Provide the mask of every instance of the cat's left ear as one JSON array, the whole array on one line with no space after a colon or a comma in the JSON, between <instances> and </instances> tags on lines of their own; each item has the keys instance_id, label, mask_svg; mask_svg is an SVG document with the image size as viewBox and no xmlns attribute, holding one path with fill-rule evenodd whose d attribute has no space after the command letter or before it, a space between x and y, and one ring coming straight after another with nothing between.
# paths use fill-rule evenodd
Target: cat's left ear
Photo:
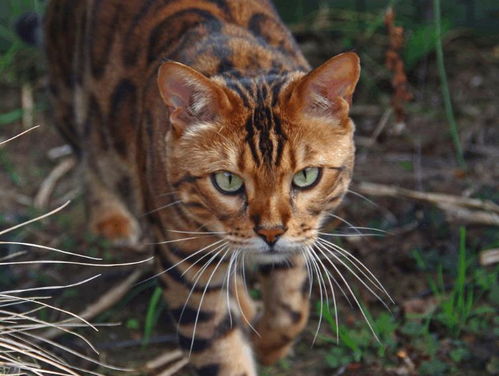
<instances>
[{"instance_id":1,"label":"cat's left ear","mask_svg":"<svg viewBox=\"0 0 499 376\"><path fill-rule=\"evenodd\" d=\"M163 100L169 110L170 116L170 122L177 136L181 136L186 129L200 123L214 121L219 117L226 113L230 107L230 101L222 87L199 72L183 64L176 62L165 62L160 67L157 81L160 93Z\"/></svg>"},{"instance_id":2,"label":"cat's left ear","mask_svg":"<svg viewBox=\"0 0 499 376\"><path fill-rule=\"evenodd\" d=\"M357 54L352 52L347 52L336 56L330 59L317 68L302 77L293 89L290 99L291 107L300 114L315 117L320 117L335 118L341 122L347 118L354 91L360 76L360 60Z\"/></svg>"}]
</instances>

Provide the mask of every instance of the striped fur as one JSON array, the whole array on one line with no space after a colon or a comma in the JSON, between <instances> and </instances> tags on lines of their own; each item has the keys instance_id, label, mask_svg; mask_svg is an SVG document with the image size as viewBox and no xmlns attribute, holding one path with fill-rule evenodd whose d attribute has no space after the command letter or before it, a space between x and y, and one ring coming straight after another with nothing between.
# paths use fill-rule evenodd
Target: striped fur
<instances>
[{"instance_id":1,"label":"striped fur","mask_svg":"<svg viewBox=\"0 0 499 376\"><path fill-rule=\"evenodd\" d=\"M200 375L257 375L253 351L263 364L271 364L286 354L308 318L308 275L303 249L313 244L326 213L338 205L350 182L354 159L353 124L347 114L359 75L358 57L352 53L341 54L312 71L270 2L261 0L51 0L44 22L55 122L79 157L82 165L92 229L122 245L136 248L143 238L154 239L161 281L173 317L178 324L179 345L190 355L191 363ZM250 263L260 265L264 310L257 313L244 285L241 270ZM245 186L240 193L228 195L215 187L212 174L226 170L242 178ZM319 167L318 183L306 190L292 185L294 174L308 167Z\"/></svg>"}]
</instances>

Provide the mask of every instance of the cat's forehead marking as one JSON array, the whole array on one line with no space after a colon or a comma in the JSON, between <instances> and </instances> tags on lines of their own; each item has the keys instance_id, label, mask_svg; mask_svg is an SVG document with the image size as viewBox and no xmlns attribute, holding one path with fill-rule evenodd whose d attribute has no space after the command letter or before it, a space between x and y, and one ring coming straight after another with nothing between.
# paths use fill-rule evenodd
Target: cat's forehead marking
<instances>
[{"instance_id":1,"label":"cat's forehead marking","mask_svg":"<svg viewBox=\"0 0 499 376\"><path fill-rule=\"evenodd\" d=\"M257 166L265 165L266 167L279 166L281 162L285 143L289 139L283 128L280 115L275 111L275 107L278 101L278 97L286 77L275 75L257 77L256 79L241 81L236 90L243 99L244 104L250 109L250 113L246 121L245 126L246 135L245 140L251 152L252 159Z\"/></svg>"}]
</instances>

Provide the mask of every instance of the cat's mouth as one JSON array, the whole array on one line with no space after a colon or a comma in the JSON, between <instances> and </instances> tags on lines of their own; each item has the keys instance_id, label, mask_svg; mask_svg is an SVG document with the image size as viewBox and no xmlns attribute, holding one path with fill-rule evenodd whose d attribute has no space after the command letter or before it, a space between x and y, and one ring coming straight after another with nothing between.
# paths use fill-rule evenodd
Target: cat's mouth
<instances>
[{"instance_id":1,"label":"cat's mouth","mask_svg":"<svg viewBox=\"0 0 499 376\"><path fill-rule=\"evenodd\" d=\"M251 259L258 263L264 263L262 264L281 262L297 254L303 253L304 249L313 245L316 239L312 238L308 238L300 241L292 241L285 239L281 239L274 244L270 245L257 238L255 238L243 244L239 243L234 243L234 248L235 248L243 252Z\"/></svg>"}]
</instances>

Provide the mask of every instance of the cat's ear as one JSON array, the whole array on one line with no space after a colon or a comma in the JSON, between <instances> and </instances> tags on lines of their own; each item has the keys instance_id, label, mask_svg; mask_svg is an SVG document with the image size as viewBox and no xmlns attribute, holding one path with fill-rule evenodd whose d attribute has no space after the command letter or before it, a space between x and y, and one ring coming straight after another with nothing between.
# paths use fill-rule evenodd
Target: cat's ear
<instances>
[{"instance_id":1,"label":"cat's ear","mask_svg":"<svg viewBox=\"0 0 499 376\"><path fill-rule=\"evenodd\" d=\"M160 66L158 77L158 86L162 99L169 109L171 123L175 132L179 137L190 126L201 123L210 122L216 120L230 105L229 99L222 87L197 71L183 64L175 62L165 62Z\"/></svg>"},{"instance_id":2,"label":"cat's ear","mask_svg":"<svg viewBox=\"0 0 499 376\"><path fill-rule=\"evenodd\" d=\"M348 52L335 56L327 61L301 78L292 91L290 100L294 109L303 115L315 117L324 117L335 118L341 122L347 118L354 91L360 76L360 60L357 54L352 52Z\"/></svg>"}]
</instances>

